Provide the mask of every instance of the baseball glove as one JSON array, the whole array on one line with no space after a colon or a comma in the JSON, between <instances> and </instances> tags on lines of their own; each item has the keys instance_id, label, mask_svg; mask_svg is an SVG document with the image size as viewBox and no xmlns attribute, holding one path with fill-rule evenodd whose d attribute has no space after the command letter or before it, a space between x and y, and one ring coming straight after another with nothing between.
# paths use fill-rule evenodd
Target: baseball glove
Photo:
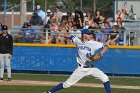
<instances>
[{"instance_id":1,"label":"baseball glove","mask_svg":"<svg viewBox=\"0 0 140 93\"><path fill-rule=\"evenodd\" d=\"M100 60L103 56L100 52L99 54L95 54L89 57L90 60L92 61L96 61Z\"/></svg>"}]
</instances>

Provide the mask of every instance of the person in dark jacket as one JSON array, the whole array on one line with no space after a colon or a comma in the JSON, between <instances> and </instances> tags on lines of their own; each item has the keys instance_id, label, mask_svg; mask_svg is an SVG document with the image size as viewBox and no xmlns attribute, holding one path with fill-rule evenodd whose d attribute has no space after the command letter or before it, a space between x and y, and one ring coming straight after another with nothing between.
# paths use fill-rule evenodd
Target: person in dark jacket
<instances>
[{"instance_id":1,"label":"person in dark jacket","mask_svg":"<svg viewBox=\"0 0 140 93\"><path fill-rule=\"evenodd\" d=\"M37 26L42 25L43 25L43 22L40 16L38 15L37 11L34 11L33 15L30 20L30 23L33 25L39 25Z\"/></svg>"},{"instance_id":2,"label":"person in dark jacket","mask_svg":"<svg viewBox=\"0 0 140 93\"><path fill-rule=\"evenodd\" d=\"M8 27L5 25L3 25L2 28L2 33L0 35L0 80L3 80L4 76L4 62L6 64L7 72L7 79L8 77L7 81L11 81L11 72L10 59L12 58L13 48L13 39L11 35L9 33L8 35L7 29L8 31Z\"/></svg>"}]
</instances>

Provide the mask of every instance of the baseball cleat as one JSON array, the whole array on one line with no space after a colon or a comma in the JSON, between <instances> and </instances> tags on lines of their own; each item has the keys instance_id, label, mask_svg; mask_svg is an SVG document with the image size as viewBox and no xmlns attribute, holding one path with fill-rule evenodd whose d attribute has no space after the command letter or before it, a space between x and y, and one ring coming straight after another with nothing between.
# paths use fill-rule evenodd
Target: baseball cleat
<instances>
[{"instance_id":1,"label":"baseball cleat","mask_svg":"<svg viewBox=\"0 0 140 93\"><path fill-rule=\"evenodd\" d=\"M49 91L48 91L47 93L53 93Z\"/></svg>"},{"instance_id":2,"label":"baseball cleat","mask_svg":"<svg viewBox=\"0 0 140 93\"><path fill-rule=\"evenodd\" d=\"M3 78L0 78L0 80L3 80Z\"/></svg>"},{"instance_id":3,"label":"baseball cleat","mask_svg":"<svg viewBox=\"0 0 140 93\"><path fill-rule=\"evenodd\" d=\"M3 78L0 78L0 81L3 81Z\"/></svg>"},{"instance_id":4,"label":"baseball cleat","mask_svg":"<svg viewBox=\"0 0 140 93\"><path fill-rule=\"evenodd\" d=\"M11 81L11 78L8 78L7 81Z\"/></svg>"},{"instance_id":5,"label":"baseball cleat","mask_svg":"<svg viewBox=\"0 0 140 93\"><path fill-rule=\"evenodd\" d=\"M44 91L46 92L42 92L45 93L53 93L49 91Z\"/></svg>"}]
</instances>

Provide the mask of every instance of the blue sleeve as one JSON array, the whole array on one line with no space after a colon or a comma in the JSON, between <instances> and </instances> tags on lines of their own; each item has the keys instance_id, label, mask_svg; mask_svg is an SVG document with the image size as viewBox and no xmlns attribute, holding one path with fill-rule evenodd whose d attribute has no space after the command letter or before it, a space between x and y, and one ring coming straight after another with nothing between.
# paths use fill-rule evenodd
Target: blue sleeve
<instances>
[{"instance_id":1,"label":"blue sleeve","mask_svg":"<svg viewBox=\"0 0 140 93\"><path fill-rule=\"evenodd\" d=\"M70 38L70 40L72 40L76 37L72 35L71 35Z\"/></svg>"},{"instance_id":2,"label":"blue sleeve","mask_svg":"<svg viewBox=\"0 0 140 93\"><path fill-rule=\"evenodd\" d=\"M105 46L108 47L108 45L104 43L102 47L103 49Z\"/></svg>"}]
</instances>

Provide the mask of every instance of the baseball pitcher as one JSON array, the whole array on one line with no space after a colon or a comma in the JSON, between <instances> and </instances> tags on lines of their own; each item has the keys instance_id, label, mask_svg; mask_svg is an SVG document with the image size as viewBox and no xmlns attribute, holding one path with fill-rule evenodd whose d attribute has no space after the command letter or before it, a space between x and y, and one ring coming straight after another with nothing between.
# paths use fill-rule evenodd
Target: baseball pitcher
<instances>
[{"instance_id":1,"label":"baseball pitcher","mask_svg":"<svg viewBox=\"0 0 140 93\"><path fill-rule=\"evenodd\" d=\"M108 43L109 41L105 44L98 42L94 41L92 35L92 34L88 29L85 29L81 30L81 38L73 36L74 35L70 36L70 39L76 44L77 48L77 60L78 66L69 78L63 83L61 83L56 86L50 90L48 91L43 92L46 93L53 93L61 89L67 88L73 85L83 78L83 77L91 75L90 76L97 78L103 82L104 87L106 91L106 93L111 93L111 91L109 79L107 75L105 74L99 69L95 67L94 66L92 63L97 61L101 59L103 56L103 55L106 51L108 47ZM95 51L101 48L102 48L101 52L99 54L95 54Z\"/></svg>"}]
</instances>

